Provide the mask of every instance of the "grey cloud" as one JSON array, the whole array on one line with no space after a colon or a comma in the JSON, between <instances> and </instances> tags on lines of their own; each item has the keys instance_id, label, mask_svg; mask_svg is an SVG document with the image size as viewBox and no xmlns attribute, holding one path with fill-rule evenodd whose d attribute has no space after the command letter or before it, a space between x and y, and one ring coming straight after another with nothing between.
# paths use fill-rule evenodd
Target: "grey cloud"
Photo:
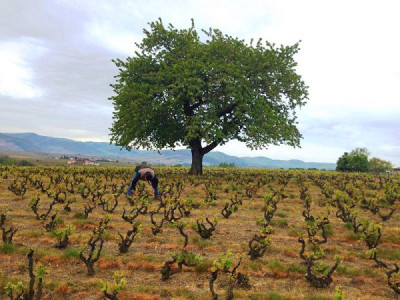
<instances>
[{"instance_id":1,"label":"grey cloud","mask_svg":"<svg viewBox=\"0 0 400 300\"><path fill-rule=\"evenodd\" d=\"M0 131L35 131L41 134L74 138L85 138L67 133L74 128L86 133L86 137L101 138L106 138L111 124L112 104L107 98L112 95L112 89L108 86L115 81L113 77L117 70L111 59L118 57L117 54L98 46L90 41L82 32L88 17L87 12L81 11L62 4L55 5L53 1L5 1L0 3L0 37L3 43L9 41L23 44L36 43L45 50L43 55L33 58L28 56L27 61L34 73L33 84L43 90L43 96L38 99L17 99L0 95Z\"/></svg>"},{"instance_id":2,"label":"grey cloud","mask_svg":"<svg viewBox=\"0 0 400 300\"><path fill-rule=\"evenodd\" d=\"M244 13L232 13L232 9L227 9L227 15L234 16L241 15L240 20L225 20L216 25L215 21L218 14L212 11L212 17L207 17L208 8L198 2L176 1L175 5L165 6L164 1L154 1L147 5L148 1L116 2L88 1L67 1L5 0L0 2L0 42L26 43L27 47L34 44L44 49L43 55L27 56L27 61L34 73L33 84L43 90L43 96L38 99L17 99L0 95L0 132L20 131L19 132L33 131L40 134L70 138L107 138L112 121L112 104L107 98L113 94L109 84L114 82L113 76L117 73L117 69L110 60L114 58L123 58L127 54L108 46L105 38L101 41L101 34L142 36L142 28L147 26L147 22L152 21L161 16L165 23L171 22L177 27L190 26L190 18L194 17L197 28L217 27L229 34L237 35L241 38L249 38L249 28L257 28L261 23L264 27L270 20L265 19L265 14L257 13L255 9L261 11L263 2L257 1L258 7L253 8L254 15L249 19ZM304 136L304 142L351 150L355 147L362 146L368 147L374 155L390 159L399 163L400 137L400 118L393 113L389 112L383 115L348 111L343 107L332 111L332 115L326 118L304 113L299 114L300 129ZM90 36L88 29L93 23L101 28L100 36ZM236 11L243 6L241 1L232 1ZM307 84L318 84L318 77L312 82ZM312 107L313 98L307 106Z\"/></svg>"},{"instance_id":3,"label":"grey cloud","mask_svg":"<svg viewBox=\"0 0 400 300\"><path fill-rule=\"evenodd\" d=\"M389 113L385 115L370 113L364 113L350 112L337 118L334 117L327 119L315 117L305 117L300 121L304 142L317 144L335 148L339 147L349 151L357 147L366 147L371 151L372 155L384 158L389 160L396 164L400 164L400 130L400 120L395 113Z\"/></svg>"}]
</instances>

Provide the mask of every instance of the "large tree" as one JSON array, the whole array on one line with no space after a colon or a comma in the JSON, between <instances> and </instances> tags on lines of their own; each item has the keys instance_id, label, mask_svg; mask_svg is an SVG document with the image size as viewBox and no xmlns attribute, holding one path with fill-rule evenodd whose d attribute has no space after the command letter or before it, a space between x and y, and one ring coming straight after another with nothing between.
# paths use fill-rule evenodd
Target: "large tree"
<instances>
[{"instance_id":1,"label":"large tree","mask_svg":"<svg viewBox=\"0 0 400 300\"><path fill-rule=\"evenodd\" d=\"M376 173L381 173L388 172L392 171L393 168L393 164L389 161L384 160L376 157L374 157L369 160L369 168L371 172Z\"/></svg>"},{"instance_id":2,"label":"large tree","mask_svg":"<svg viewBox=\"0 0 400 300\"><path fill-rule=\"evenodd\" d=\"M369 170L369 162L368 158L370 154L367 148L357 148L348 153L346 152L338 159L337 164L336 170L338 171L359 172L368 172Z\"/></svg>"},{"instance_id":3,"label":"large tree","mask_svg":"<svg viewBox=\"0 0 400 300\"><path fill-rule=\"evenodd\" d=\"M119 70L116 83L112 84L115 94L111 99L115 109L111 131L111 142L128 149L135 148L155 149L172 148L183 145L191 149L192 159L191 174L201 174L203 156L217 146L223 144L232 139L238 139L252 149L264 148L271 144L277 145L284 143L295 147L299 146L301 135L296 127L296 108L304 105L308 96L307 87L296 72L296 63L293 57L299 50L299 45L277 47L260 39L257 43L249 43L223 34L217 29L203 30L197 33L193 21L190 28L181 30L175 29L170 23L166 28L160 19L149 24L150 30L143 29L145 36L140 44L136 44L138 50L135 55L124 60L118 59L114 61Z\"/></svg>"}]
</instances>

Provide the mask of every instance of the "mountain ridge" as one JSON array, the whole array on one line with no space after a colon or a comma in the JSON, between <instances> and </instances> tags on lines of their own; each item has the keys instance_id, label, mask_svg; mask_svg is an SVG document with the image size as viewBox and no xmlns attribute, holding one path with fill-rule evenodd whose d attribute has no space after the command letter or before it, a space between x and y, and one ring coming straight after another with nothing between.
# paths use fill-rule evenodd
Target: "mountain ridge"
<instances>
[{"instance_id":1,"label":"mountain ridge","mask_svg":"<svg viewBox=\"0 0 400 300\"><path fill-rule=\"evenodd\" d=\"M132 149L131 151L124 150L117 146L104 142L86 142L76 141L64 138L44 136L31 132L26 133L0 133L0 150L15 151L62 154L71 155L81 155L114 158L123 158L139 162L142 161L147 161L154 164L163 164L170 165L181 164L186 166L191 164L191 151L186 149L174 150L160 150L161 156L157 151ZM289 160L275 160L264 156L250 157L239 157L230 155L217 151L212 151L205 155L203 161L204 166L218 165L222 162L230 163L234 163L239 167L272 168L282 168L286 169L293 168L302 168L306 169L311 168L333 170L337 165L333 163L305 162L297 159Z\"/></svg>"}]
</instances>

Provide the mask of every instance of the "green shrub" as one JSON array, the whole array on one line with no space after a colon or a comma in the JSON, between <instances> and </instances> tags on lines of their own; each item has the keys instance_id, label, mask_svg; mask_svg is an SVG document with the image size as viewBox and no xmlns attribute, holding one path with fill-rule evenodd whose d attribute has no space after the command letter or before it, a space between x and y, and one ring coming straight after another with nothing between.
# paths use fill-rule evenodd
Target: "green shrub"
<instances>
[{"instance_id":1,"label":"green shrub","mask_svg":"<svg viewBox=\"0 0 400 300\"><path fill-rule=\"evenodd\" d=\"M82 220L86 219L85 217L85 213L81 211L77 211L74 215L74 217L75 217Z\"/></svg>"},{"instance_id":2,"label":"green shrub","mask_svg":"<svg viewBox=\"0 0 400 300\"><path fill-rule=\"evenodd\" d=\"M333 234L332 226L331 224L328 224L324 225L325 232L327 236L332 236Z\"/></svg>"},{"instance_id":3,"label":"green shrub","mask_svg":"<svg viewBox=\"0 0 400 300\"><path fill-rule=\"evenodd\" d=\"M343 275L347 275L352 277L354 276L358 276L362 274L362 271L360 269L350 268L347 266L343 264L340 264L337 268L336 270L339 274Z\"/></svg>"},{"instance_id":4,"label":"green shrub","mask_svg":"<svg viewBox=\"0 0 400 300\"><path fill-rule=\"evenodd\" d=\"M267 267L271 270L275 270L284 271L285 269L285 268L280 261L273 259L268 262Z\"/></svg>"},{"instance_id":5,"label":"green shrub","mask_svg":"<svg viewBox=\"0 0 400 300\"><path fill-rule=\"evenodd\" d=\"M291 264L287 267L287 271L290 272L294 272L303 273L305 274L307 270L306 271L306 267L295 264Z\"/></svg>"},{"instance_id":6,"label":"green shrub","mask_svg":"<svg viewBox=\"0 0 400 300\"><path fill-rule=\"evenodd\" d=\"M269 295L269 299L272 300L281 300L283 299L282 295L275 291L270 291L268 297Z\"/></svg>"},{"instance_id":7,"label":"green shrub","mask_svg":"<svg viewBox=\"0 0 400 300\"><path fill-rule=\"evenodd\" d=\"M258 271L262 269L262 264L259 262L253 260L249 262L249 266L251 270L256 271Z\"/></svg>"},{"instance_id":8,"label":"green shrub","mask_svg":"<svg viewBox=\"0 0 400 300\"><path fill-rule=\"evenodd\" d=\"M352 230L353 230L353 224L350 222L346 222L344 225L347 229Z\"/></svg>"},{"instance_id":9,"label":"green shrub","mask_svg":"<svg viewBox=\"0 0 400 300\"><path fill-rule=\"evenodd\" d=\"M282 228L284 228L288 227L288 221L284 219L280 219L282 220L278 220L277 225Z\"/></svg>"},{"instance_id":10,"label":"green shrub","mask_svg":"<svg viewBox=\"0 0 400 300\"><path fill-rule=\"evenodd\" d=\"M200 273L208 272L208 270L212 267L213 263L213 261L208 259L203 259L202 261L197 264L194 268L195 272Z\"/></svg>"},{"instance_id":11,"label":"green shrub","mask_svg":"<svg viewBox=\"0 0 400 300\"><path fill-rule=\"evenodd\" d=\"M78 258L80 257L80 253L79 249L68 249L64 251L64 257L69 258Z\"/></svg>"},{"instance_id":12,"label":"green shrub","mask_svg":"<svg viewBox=\"0 0 400 300\"><path fill-rule=\"evenodd\" d=\"M203 239L197 236L195 236L192 238L192 242L196 245L200 247L202 249L203 249L211 245L211 241L208 239Z\"/></svg>"},{"instance_id":13,"label":"green shrub","mask_svg":"<svg viewBox=\"0 0 400 300\"><path fill-rule=\"evenodd\" d=\"M0 246L0 252L2 252L6 254L10 254L14 253L16 248L15 245L9 243L5 243Z\"/></svg>"}]
</instances>

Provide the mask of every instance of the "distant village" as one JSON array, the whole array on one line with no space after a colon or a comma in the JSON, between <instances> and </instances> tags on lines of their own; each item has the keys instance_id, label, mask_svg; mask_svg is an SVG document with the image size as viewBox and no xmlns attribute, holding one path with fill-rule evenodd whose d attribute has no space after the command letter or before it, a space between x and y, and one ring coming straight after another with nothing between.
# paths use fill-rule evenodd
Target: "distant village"
<instances>
[{"instance_id":1,"label":"distant village","mask_svg":"<svg viewBox=\"0 0 400 300\"><path fill-rule=\"evenodd\" d=\"M67 160L67 164L70 165L75 165L94 166L100 166L101 161L102 162L118 162L118 160L116 160L108 158L102 158L100 159L95 157L75 156L63 155L57 158L58 159L63 159Z\"/></svg>"}]
</instances>

